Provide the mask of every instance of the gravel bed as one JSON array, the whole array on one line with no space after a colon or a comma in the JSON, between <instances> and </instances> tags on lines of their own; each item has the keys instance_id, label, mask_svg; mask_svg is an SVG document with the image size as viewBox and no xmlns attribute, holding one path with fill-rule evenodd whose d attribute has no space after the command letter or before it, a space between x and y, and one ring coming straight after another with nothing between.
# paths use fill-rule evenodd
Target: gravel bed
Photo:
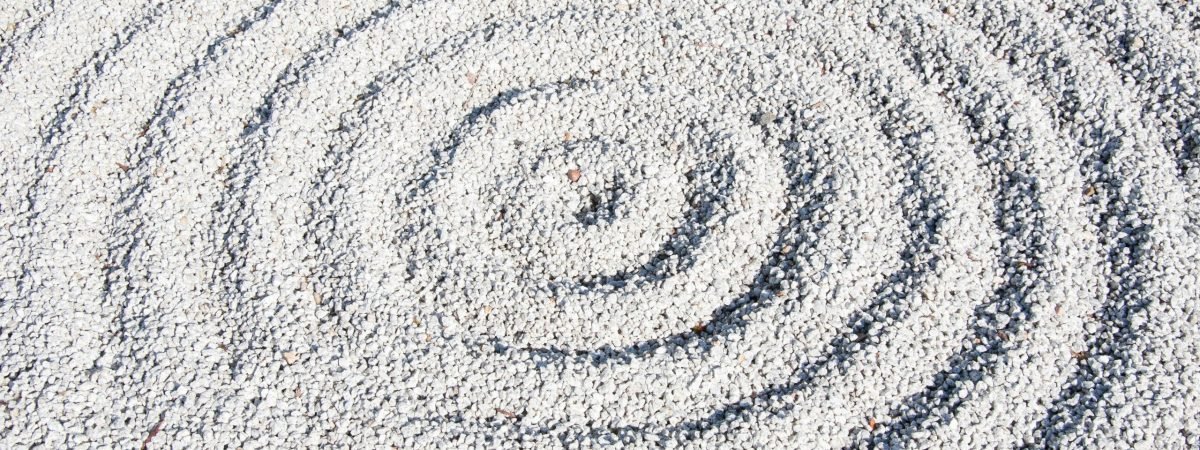
<instances>
[{"instance_id":1,"label":"gravel bed","mask_svg":"<svg viewBox=\"0 0 1200 450\"><path fill-rule=\"evenodd\" d=\"M4 448L827 448L1200 448L1200 5L1189 1L872 1L838 2L342 0L6 0L0 10L0 446Z\"/></svg>"}]
</instances>

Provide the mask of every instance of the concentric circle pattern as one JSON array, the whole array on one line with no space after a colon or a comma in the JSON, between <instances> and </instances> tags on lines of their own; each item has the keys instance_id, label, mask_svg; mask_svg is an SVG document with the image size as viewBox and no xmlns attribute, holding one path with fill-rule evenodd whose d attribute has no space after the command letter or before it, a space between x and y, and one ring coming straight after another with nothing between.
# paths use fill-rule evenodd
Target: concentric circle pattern
<instances>
[{"instance_id":1,"label":"concentric circle pattern","mask_svg":"<svg viewBox=\"0 0 1200 450\"><path fill-rule=\"evenodd\" d=\"M1196 4L1172 1L1010 2L671 2L263 1L19 0L0 5L0 268L0 447L142 447L589 448L603 446L721 448L1200 448L1200 45Z\"/></svg>"}]
</instances>

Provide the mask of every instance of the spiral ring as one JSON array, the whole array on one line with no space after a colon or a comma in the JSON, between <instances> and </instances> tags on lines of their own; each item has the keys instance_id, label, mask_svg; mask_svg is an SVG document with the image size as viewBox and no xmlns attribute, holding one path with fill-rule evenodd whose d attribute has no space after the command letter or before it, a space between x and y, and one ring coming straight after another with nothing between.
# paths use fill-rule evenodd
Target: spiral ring
<instances>
[{"instance_id":1,"label":"spiral ring","mask_svg":"<svg viewBox=\"0 0 1200 450\"><path fill-rule=\"evenodd\" d=\"M1 329L14 345L0 363L8 388L5 446L242 442L256 430L271 429L258 445L490 446L705 445L848 447L1197 445L1197 347L1197 124L1195 10L1115 0L1042 6L1015 2L883 2L878 5L646 5L369 1L331 8L293 0L181 4L126 0L100 3L29 0L0 8L0 124L9 143L0 158L7 179L0 193Z\"/></svg>"}]
</instances>

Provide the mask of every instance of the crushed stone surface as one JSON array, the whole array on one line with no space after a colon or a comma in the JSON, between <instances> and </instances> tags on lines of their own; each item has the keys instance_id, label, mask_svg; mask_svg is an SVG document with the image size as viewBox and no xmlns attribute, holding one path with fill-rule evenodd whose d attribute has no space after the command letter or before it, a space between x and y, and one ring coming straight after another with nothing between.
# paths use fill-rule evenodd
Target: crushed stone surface
<instances>
[{"instance_id":1,"label":"crushed stone surface","mask_svg":"<svg viewBox=\"0 0 1200 450\"><path fill-rule=\"evenodd\" d=\"M556 448L1200 448L1200 5L1190 1L597 1L6 0L0 12L0 448Z\"/></svg>"}]
</instances>

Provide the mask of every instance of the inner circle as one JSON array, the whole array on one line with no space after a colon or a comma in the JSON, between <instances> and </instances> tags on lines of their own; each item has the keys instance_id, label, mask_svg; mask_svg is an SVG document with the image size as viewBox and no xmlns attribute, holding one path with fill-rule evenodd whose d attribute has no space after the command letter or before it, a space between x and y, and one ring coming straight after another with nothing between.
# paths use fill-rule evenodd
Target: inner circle
<instances>
[{"instance_id":1,"label":"inner circle","mask_svg":"<svg viewBox=\"0 0 1200 450\"><path fill-rule=\"evenodd\" d=\"M462 293L448 300L474 302L488 319L463 324L474 334L497 337L513 345L548 345L587 348L641 341L689 329L753 282L753 273L775 227L764 226L784 204L781 167L755 150L761 145L747 127L725 122L719 108L684 108L671 101L676 92L627 82L589 83L571 82L550 84L499 96L489 106L472 113L445 146L440 179L426 197L443 200L430 206L430 222L445 241L431 257L452 262L441 278L442 290ZM589 325L569 331L553 325L571 317L590 317Z\"/></svg>"},{"instance_id":2,"label":"inner circle","mask_svg":"<svg viewBox=\"0 0 1200 450\"><path fill-rule=\"evenodd\" d=\"M568 163L567 178L573 185L573 190L576 195L572 199L571 206L576 209L574 216L577 223L584 228L612 226L619 218L629 214L633 206L633 198L640 194L651 195L639 181L619 171L608 173L591 170L595 165L582 161ZM609 142L597 137L581 141L564 143L564 147L571 153L575 153L578 149L586 147L600 147L599 153L619 158L621 151L611 151Z\"/></svg>"},{"instance_id":3,"label":"inner circle","mask_svg":"<svg viewBox=\"0 0 1200 450\"><path fill-rule=\"evenodd\" d=\"M515 267L523 273L539 274L549 285L559 281L588 279L623 270L649 258L679 225L679 210L686 207L685 187L680 174L693 164L693 157L635 133L609 137L598 125L636 120L636 110L623 110L581 120L570 106L564 107L548 101L551 96L535 93L496 110L465 133L456 150L464 154L489 156L460 158L455 164L455 174L479 172L460 184L455 197L474 200L482 214L454 215L448 219L465 219L470 229L487 231L465 236L488 262ZM601 250L619 243L619 254ZM602 202L612 209L599 209Z\"/></svg>"}]
</instances>

